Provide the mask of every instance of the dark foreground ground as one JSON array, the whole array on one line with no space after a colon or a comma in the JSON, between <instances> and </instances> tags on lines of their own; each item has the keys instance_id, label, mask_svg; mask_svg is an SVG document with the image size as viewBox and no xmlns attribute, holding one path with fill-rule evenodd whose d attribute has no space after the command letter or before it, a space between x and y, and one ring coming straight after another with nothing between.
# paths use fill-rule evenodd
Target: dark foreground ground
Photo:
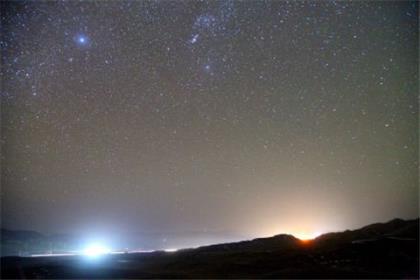
<instances>
[{"instance_id":1,"label":"dark foreground ground","mask_svg":"<svg viewBox=\"0 0 420 280\"><path fill-rule=\"evenodd\" d=\"M21 257L5 257L1 259L1 278L8 278L149 278L365 278L374 278L387 279L392 278L419 279L419 220L404 221L397 219L384 224L375 224L353 231L326 234L310 242L303 242L289 235L281 235L241 242L209 246L169 253L165 252L112 255L91 259L81 256L25 258Z\"/></svg>"}]
</instances>

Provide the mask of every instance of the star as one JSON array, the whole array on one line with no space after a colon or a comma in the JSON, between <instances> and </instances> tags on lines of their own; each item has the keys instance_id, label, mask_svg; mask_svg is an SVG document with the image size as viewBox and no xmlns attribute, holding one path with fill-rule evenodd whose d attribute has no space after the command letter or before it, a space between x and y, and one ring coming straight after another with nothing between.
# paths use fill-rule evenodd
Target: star
<instances>
[{"instance_id":1,"label":"star","mask_svg":"<svg viewBox=\"0 0 420 280\"><path fill-rule=\"evenodd\" d=\"M200 34L197 34L193 35L193 37L188 41L192 44L193 44L197 42L199 35Z\"/></svg>"},{"instance_id":2,"label":"star","mask_svg":"<svg viewBox=\"0 0 420 280\"><path fill-rule=\"evenodd\" d=\"M84 46L88 44L89 42L89 38L85 35L77 35L75 39L76 43L80 46Z\"/></svg>"}]
</instances>

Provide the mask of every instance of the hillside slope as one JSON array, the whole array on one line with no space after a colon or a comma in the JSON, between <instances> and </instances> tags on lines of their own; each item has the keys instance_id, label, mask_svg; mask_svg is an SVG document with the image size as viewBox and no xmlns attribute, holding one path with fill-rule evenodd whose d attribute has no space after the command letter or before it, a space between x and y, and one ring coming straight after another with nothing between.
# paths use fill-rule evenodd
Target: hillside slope
<instances>
[{"instance_id":1,"label":"hillside slope","mask_svg":"<svg viewBox=\"0 0 420 280\"><path fill-rule=\"evenodd\" d=\"M309 242L304 242L289 235L281 235L234 243L220 244L191 249L187 249L172 253L164 252L133 254L109 255L91 263L82 256L41 258L2 258L2 278L9 278L117 278L325 278L419 278L419 219L407 221L395 220L385 223L370 225L357 230L325 234Z\"/></svg>"}]
</instances>

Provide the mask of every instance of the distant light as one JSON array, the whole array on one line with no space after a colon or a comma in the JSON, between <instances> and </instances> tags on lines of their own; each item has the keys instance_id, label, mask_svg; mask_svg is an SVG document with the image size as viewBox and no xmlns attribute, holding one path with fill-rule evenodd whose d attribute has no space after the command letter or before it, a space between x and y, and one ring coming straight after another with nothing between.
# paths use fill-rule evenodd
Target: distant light
<instances>
[{"instance_id":1,"label":"distant light","mask_svg":"<svg viewBox=\"0 0 420 280\"><path fill-rule=\"evenodd\" d=\"M111 253L111 250L108 248L102 245L98 244L92 244L83 250L83 255L85 255L91 257L95 257Z\"/></svg>"},{"instance_id":2,"label":"distant light","mask_svg":"<svg viewBox=\"0 0 420 280\"><path fill-rule=\"evenodd\" d=\"M60 256L73 256L77 254L74 253L48 253L44 254L31 254L30 257L43 257Z\"/></svg>"},{"instance_id":3,"label":"distant light","mask_svg":"<svg viewBox=\"0 0 420 280\"><path fill-rule=\"evenodd\" d=\"M164 249L165 252L175 252L179 250L175 248L167 248L169 249Z\"/></svg>"},{"instance_id":4,"label":"distant light","mask_svg":"<svg viewBox=\"0 0 420 280\"><path fill-rule=\"evenodd\" d=\"M291 233L293 236L303 241L306 241L314 239L322 234L323 233L317 232L311 232L299 231L301 232L297 232Z\"/></svg>"}]
</instances>

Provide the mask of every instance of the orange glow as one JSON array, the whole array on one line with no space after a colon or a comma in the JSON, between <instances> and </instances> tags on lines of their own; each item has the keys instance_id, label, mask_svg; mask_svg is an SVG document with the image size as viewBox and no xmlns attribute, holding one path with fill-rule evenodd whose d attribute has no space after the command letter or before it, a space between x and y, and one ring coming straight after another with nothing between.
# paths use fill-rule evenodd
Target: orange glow
<instances>
[{"instance_id":1,"label":"orange glow","mask_svg":"<svg viewBox=\"0 0 420 280\"><path fill-rule=\"evenodd\" d=\"M314 239L300 239L300 243L305 246L312 244L313 240Z\"/></svg>"},{"instance_id":2,"label":"orange glow","mask_svg":"<svg viewBox=\"0 0 420 280\"><path fill-rule=\"evenodd\" d=\"M302 231L298 231L297 232L293 232L289 233L291 234L295 237L301 240L302 241L309 241L314 239L320 235L322 234L319 232L314 232Z\"/></svg>"},{"instance_id":3,"label":"orange glow","mask_svg":"<svg viewBox=\"0 0 420 280\"><path fill-rule=\"evenodd\" d=\"M287 234L291 235L300 240L312 240L318 237L329 230L329 227L323 222L318 221L314 219L315 220L308 219L293 219L281 222L284 225L272 224L266 227L264 231L261 235L267 237L280 234Z\"/></svg>"}]
</instances>

